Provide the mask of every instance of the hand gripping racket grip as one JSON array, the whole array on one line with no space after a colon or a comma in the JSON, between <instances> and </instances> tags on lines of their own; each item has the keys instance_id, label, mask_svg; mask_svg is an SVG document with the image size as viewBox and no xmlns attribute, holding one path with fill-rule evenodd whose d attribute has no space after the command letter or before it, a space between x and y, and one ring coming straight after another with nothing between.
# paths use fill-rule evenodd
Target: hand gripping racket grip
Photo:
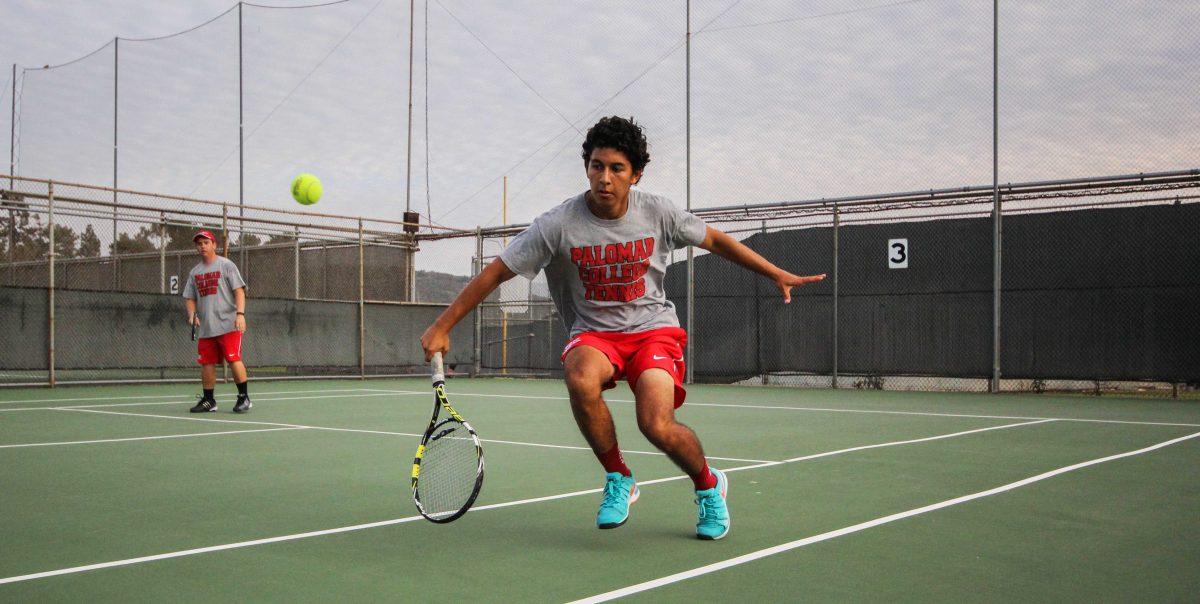
<instances>
[{"instance_id":1,"label":"hand gripping racket grip","mask_svg":"<svg viewBox=\"0 0 1200 604\"><path fill-rule=\"evenodd\" d=\"M444 383L445 380L442 353L437 351L433 356L430 363L431 365L432 381L435 386L440 383Z\"/></svg>"}]
</instances>

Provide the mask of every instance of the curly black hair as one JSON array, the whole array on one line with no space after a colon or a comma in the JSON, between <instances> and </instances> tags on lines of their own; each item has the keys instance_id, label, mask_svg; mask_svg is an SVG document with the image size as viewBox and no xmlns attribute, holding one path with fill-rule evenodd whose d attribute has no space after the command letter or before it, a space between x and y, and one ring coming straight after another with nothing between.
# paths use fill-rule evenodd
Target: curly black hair
<instances>
[{"instance_id":1,"label":"curly black hair","mask_svg":"<svg viewBox=\"0 0 1200 604\"><path fill-rule=\"evenodd\" d=\"M595 148L610 148L622 152L630 162L630 166L634 173L640 173L650 161L647 141L641 126L634 121L632 117L628 119L616 116L602 118L588 130L582 146L582 157L586 163L590 161L592 152Z\"/></svg>"}]
</instances>

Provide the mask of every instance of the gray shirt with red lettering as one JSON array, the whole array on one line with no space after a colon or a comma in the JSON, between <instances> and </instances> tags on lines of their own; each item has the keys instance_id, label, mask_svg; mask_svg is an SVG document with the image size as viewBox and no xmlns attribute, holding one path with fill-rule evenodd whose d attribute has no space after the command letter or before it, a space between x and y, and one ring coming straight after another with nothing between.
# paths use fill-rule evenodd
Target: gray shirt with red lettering
<instances>
[{"instance_id":1,"label":"gray shirt with red lettering","mask_svg":"<svg viewBox=\"0 0 1200 604\"><path fill-rule=\"evenodd\" d=\"M530 227L517 236L500 255L500 259L512 271L532 280L544 268L551 296L571 337L588 331L632 333L680 325L674 306L665 296L664 279L670 251L702 243L707 227L700 218L679 208L666 198L631 187L627 212L620 218L609 220L598 218L587 207L584 193L573 197L536 218Z\"/></svg>"},{"instance_id":2,"label":"gray shirt with red lettering","mask_svg":"<svg viewBox=\"0 0 1200 604\"><path fill-rule=\"evenodd\" d=\"M236 309L235 289L247 287L236 265L230 260L218 255L211 264L206 264L202 261L191 270L183 291L182 298L196 300L197 316L201 319L197 335L202 338L216 337L235 330Z\"/></svg>"}]
</instances>

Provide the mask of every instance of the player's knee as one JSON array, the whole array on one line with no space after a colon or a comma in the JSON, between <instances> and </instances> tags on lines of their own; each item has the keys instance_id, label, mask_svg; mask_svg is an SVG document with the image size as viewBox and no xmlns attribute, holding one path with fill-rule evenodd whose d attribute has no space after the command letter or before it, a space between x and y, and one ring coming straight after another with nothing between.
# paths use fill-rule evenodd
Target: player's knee
<instances>
[{"instance_id":1,"label":"player's knee","mask_svg":"<svg viewBox=\"0 0 1200 604\"><path fill-rule=\"evenodd\" d=\"M598 395L606 378L602 372L602 368L594 363L582 362L577 359L573 359L564 365L564 380L568 389L572 394L581 395Z\"/></svg>"},{"instance_id":2,"label":"player's knee","mask_svg":"<svg viewBox=\"0 0 1200 604\"><path fill-rule=\"evenodd\" d=\"M642 434L652 443L657 445L668 440L678 424L671 418L659 416L651 417L638 417L638 427Z\"/></svg>"},{"instance_id":3,"label":"player's knee","mask_svg":"<svg viewBox=\"0 0 1200 604\"><path fill-rule=\"evenodd\" d=\"M585 397L590 398L598 396L601 391L602 384L600 378L595 371L591 371L586 368L578 367L567 367L564 372L564 380L569 393L575 397Z\"/></svg>"}]
</instances>

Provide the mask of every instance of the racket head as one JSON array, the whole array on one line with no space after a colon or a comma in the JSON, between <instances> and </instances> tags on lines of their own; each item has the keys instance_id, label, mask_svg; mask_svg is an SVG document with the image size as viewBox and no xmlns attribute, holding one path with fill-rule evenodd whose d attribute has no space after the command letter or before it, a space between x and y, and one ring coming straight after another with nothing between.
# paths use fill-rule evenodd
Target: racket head
<instances>
[{"instance_id":1,"label":"racket head","mask_svg":"<svg viewBox=\"0 0 1200 604\"><path fill-rule=\"evenodd\" d=\"M414 461L413 500L421 516L435 523L449 523L463 516L471 507L480 493L484 477L485 468L482 448L477 435L470 425L452 418L448 418L436 424L433 433L423 440Z\"/></svg>"},{"instance_id":2,"label":"racket head","mask_svg":"<svg viewBox=\"0 0 1200 604\"><path fill-rule=\"evenodd\" d=\"M412 472L412 492L414 504L423 517L435 523L449 523L463 516L474 503L482 487L485 468L482 445L476 432L450 404L445 393L441 354L436 352L430 364L435 394L434 408L429 426L423 435L414 458ZM450 416L439 421L442 410Z\"/></svg>"}]
</instances>

